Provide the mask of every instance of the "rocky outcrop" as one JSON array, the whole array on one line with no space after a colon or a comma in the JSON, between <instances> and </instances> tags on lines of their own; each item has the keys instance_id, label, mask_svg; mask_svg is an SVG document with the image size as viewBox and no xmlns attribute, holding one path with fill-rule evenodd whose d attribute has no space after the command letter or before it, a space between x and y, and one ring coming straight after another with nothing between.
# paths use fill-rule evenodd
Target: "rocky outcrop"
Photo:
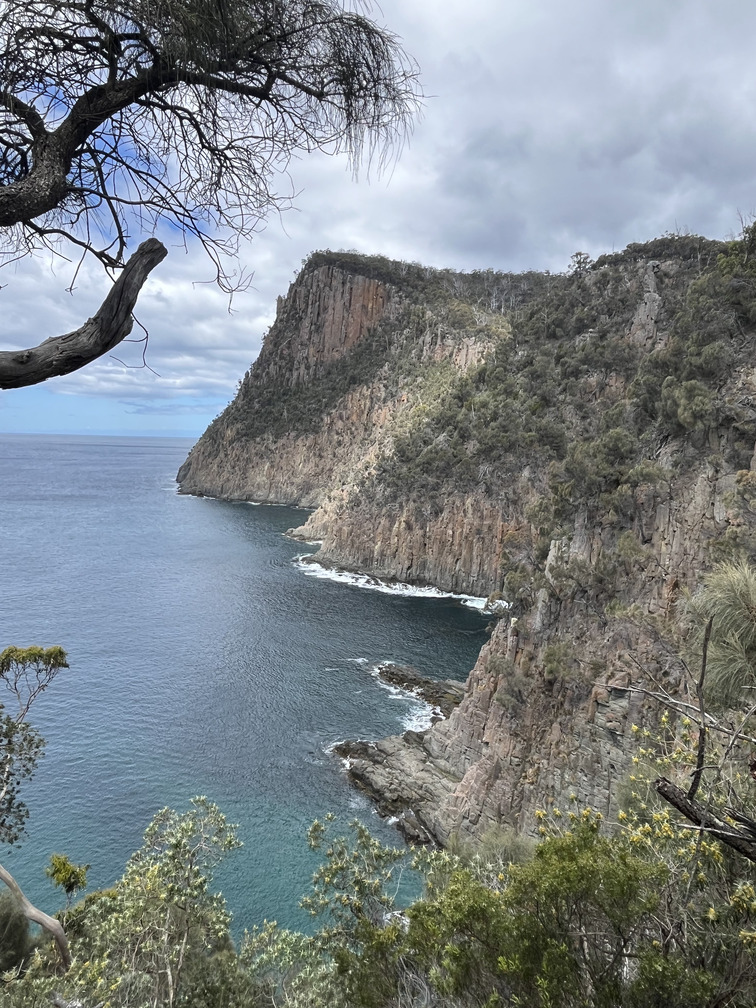
<instances>
[{"instance_id":1,"label":"rocky outcrop","mask_svg":"<svg viewBox=\"0 0 756 1008\"><path fill-rule=\"evenodd\" d=\"M332 494L304 525L290 532L294 537L322 543L317 560L332 566L369 572L377 577L409 583L432 584L447 591L485 598L500 589L506 569L506 541L518 529L499 503L472 496L449 497L441 514L436 514L420 502L413 501L389 511L364 500L357 505L347 492Z\"/></svg>"},{"instance_id":2,"label":"rocky outcrop","mask_svg":"<svg viewBox=\"0 0 756 1008\"><path fill-rule=\"evenodd\" d=\"M285 432L277 436L263 435L251 438L241 436L235 424L221 427L214 436L201 439L178 474L182 493L200 494L233 500L250 500L315 508L337 487L349 485L355 472L365 465L383 437L389 417L399 417L408 404L400 397L390 398L382 385L357 387L344 395L335 408L323 416L317 430L304 432Z\"/></svg>"},{"instance_id":3,"label":"rocky outcrop","mask_svg":"<svg viewBox=\"0 0 756 1008\"><path fill-rule=\"evenodd\" d=\"M386 684L399 688L420 698L435 709L437 713L434 717L434 722L449 716L462 700L464 693L463 685L455 680L441 680L429 679L410 666L402 666L387 662L378 665L376 671L377 677Z\"/></svg>"},{"instance_id":4,"label":"rocky outcrop","mask_svg":"<svg viewBox=\"0 0 756 1008\"><path fill-rule=\"evenodd\" d=\"M395 289L377 279L345 271L330 265L323 265L305 273L305 282L292 283L287 299L279 298L277 310L286 332L266 341L260 360L260 371L264 370L266 380L289 386L303 385L318 378L332 362L341 358L358 344L385 319L396 317L398 306Z\"/></svg>"},{"instance_id":5,"label":"rocky outcrop","mask_svg":"<svg viewBox=\"0 0 756 1008\"><path fill-rule=\"evenodd\" d=\"M642 691L651 683L664 683L671 691L686 691L680 664L638 620L606 615L600 601L602 590L592 573L607 554L612 529L588 526L583 517L573 535L551 542L547 577L531 610L525 616L499 620L467 682L464 699L448 718L423 733L410 732L349 751L349 776L375 799L382 812L394 816L410 841L446 843L452 838L472 842L503 822L532 833L537 810L588 805L610 817L616 813L638 745L638 731L655 721L659 712ZM674 481L641 516L637 530L639 544L645 536L644 550L631 562L615 557L622 585L613 598L640 606L640 617L663 618L681 591L694 586L713 539L743 519L727 506L734 500L735 478L706 466L696 479Z\"/></svg>"},{"instance_id":6,"label":"rocky outcrop","mask_svg":"<svg viewBox=\"0 0 756 1008\"><path fill-rule=\"evenodd\" d=\"M276 321L264 341L260 356L242 381L236 398L197 442L177 475L181 493L314 507L354 486L378 455L386 451L395 433L408 427L429 396L440 395L455 375L478 365L491 343L487 326L474 324L471 330L455 331L441 314L413 306L401 284L401 272L389 282L357 271L352 260L364 271L376 272L376 261L347 256L348 268L330 262L322 265L316 255L279 303Z\"/></svg>"}]
</instances>

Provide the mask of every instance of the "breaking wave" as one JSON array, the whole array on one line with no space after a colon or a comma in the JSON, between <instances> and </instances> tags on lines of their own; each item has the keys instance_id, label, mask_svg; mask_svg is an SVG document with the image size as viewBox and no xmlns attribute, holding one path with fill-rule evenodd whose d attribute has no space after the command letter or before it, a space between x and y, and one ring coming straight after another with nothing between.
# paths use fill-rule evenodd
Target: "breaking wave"
<instances>
[{"instance_id":1,"label":"breaking wave","mask_svg":"<svg viewBox=\"0 0 756 1008\"><path fill-rule=\"evenodd\" d=\"M420 586L399 582L384 581L370 575L326 567L310 559L313 554L302 554L294 558L293 563L306 575L338 582L361 588L390 594L410 597L440 599L447 598L456 600L468 607L479 611L483 610L487 602L485 598L443 591L432 586Z\"/></svg>"}]
</instances>

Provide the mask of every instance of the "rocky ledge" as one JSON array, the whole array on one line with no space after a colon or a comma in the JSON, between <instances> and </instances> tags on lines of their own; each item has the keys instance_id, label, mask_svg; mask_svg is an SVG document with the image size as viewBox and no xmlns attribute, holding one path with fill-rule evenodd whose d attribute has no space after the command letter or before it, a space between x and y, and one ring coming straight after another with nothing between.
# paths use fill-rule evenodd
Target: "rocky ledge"
<instances>
[{"instance_id":1,"label":"rocky ledge","mask_svg":"<svg viewBox=\"0 0 756 1008\"><path fill-rule=\"evenodd\" d=\"M378 678L389 685L405 690L420 698L432 706L438 712L433 718L433 723L444 718L448 718L453 710L458 706L464 695L465 688L463 683L452 680L434 680L421 675L415 668L386 662L379 665L377 669Z\"/></svg>"},{"instance_id":2,"label":"rocky ledge","mask_svg":"<svg viewBox=\"0 0 756 1008\"><path fill-rule=\"evenodd\" d=\"M397 778L396 766L400 764L413 783L412 792L423 794L426 800L436 796L438 785L437 767L428 765L428 754L424 747L426 732L408 730L402 735L375 741L345 741L335 746L333 751L343 759L350 779L374 801L380 814L395 819L399 829L411 843L433 843L436 839L413 809L408 807L406 787ZM383 662L378 668L378 677L388 684L408 691L429 703L436 711L432 720L434 724L449 717L462 700L465 692L465 684L451 680L435 680L422 676L415 668Z\"/></svg>"},{"instance_id":3,"label":"rocky ledge","mask_svg":"<svg viewBox=\"0 0 756 1008\"><path fill-rule=\"evenodd\" d=\"M424 732L407 731L401 736L387 738L376 742L368 741L347 741L334 746L334 751L343 758L350 780L373 801L380 815L392 819L408 841L426 844L435 842L435 838L425 827L412 808L407 805L406 791L397 778L395 766L401 760L403 768L412 777L413 789L433 788L436 782L434 770L423 772L423 764L428 760L423 748Z\"/></svg>"}]
</instances>

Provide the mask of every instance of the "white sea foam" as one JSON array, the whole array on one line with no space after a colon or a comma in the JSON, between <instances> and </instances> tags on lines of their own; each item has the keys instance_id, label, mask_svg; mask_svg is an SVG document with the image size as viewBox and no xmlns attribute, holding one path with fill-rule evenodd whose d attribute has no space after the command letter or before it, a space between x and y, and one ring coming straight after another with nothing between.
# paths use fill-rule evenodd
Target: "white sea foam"
<instances>
[{"instance_id":1,"label":"white sea foam","mask_svg":"<svg viewBox=\"0 0 756 1008\"><path fill-rule=\"evenodd\" d=\"M363 573L357 573L325 567L318 563L307 558L313 554L300 554L293 559L294 564L308 576L331 580L358 587L394 595L440 599L447 598L454 599L471 608L482 611L488 599L468 595L446 592L432 586L419 586L398 582L387 582Z\"/></svg>"},{"instance_id":2,"label":"white sea foam","mask_svg":"<svg viewBox=\"0 0 756 1008\"><path fill-rule=\"evenodd\" d=\"M440 712L438 708L432 706L424 701L420 701L402 718L401 723L404 730L410 730L420 732L424 731L430 728L433 723L434 717L440 716Z\"/></svg>"},{"instance_id":3,"label":"white sea foam","mask_svg":"<svg viewBox=\"0 0 756 1008\"><path fill-rule=\"evenodd\" d=\"M349 801L349 805L350 809L365 813L369 811L374 811L370 806L366 798L358 792L353 790L350 794Z\"/></svg>"},{"instance_id":4,"label":"white sea foam","mask_svg":"<svg viewBox=\"0 0 756 1008\"><path fill-rule=\"evenodd\" d=\"M293 504L288 504L280 502L247 500L239 502L256 507L285 508L296 510L311 511L313 508L305 508L301 506Z\"/></svg>"},{"instance_id":5,"label":"white sea foam","mask_svg":"<svg viewBox=\"0 0 756 1008\"><path fill-rule=\"evenodd\" d=\"M486 598L471 596L452 596L459 599L462 605L481 612L485 609L488 601Z\"/></svg>"},{"instance_id":6,"label":"white sea foam","mask_svg":"<svg viewBox=\"0 0 756 1008\"><path fill-rule=\"evenodd\" d=\"M431 727L434 718L443 717L441 710L423 699L415 689L400 687L385 681L380 677L379 670L380 666L375 666L370 673L375 677L380 687L386 691L392 698L404 701L411 700L411 706L402 717L400 722L403 730L424 731Z\"/></svg>"}]
</instances>

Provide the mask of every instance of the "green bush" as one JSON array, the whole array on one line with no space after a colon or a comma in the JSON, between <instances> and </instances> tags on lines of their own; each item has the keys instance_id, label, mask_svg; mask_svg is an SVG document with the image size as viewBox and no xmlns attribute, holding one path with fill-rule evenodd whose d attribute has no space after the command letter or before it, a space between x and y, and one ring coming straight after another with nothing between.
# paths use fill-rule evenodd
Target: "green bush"
<instances>
[{"instance_id":1,"label":"green bush","mask_svg":"<svg viewBox=\"0 0 756 1008\"><path fill-rule=\"evenodd\" d=\"M29 923L14 897L8 892L2 892L0 896L0 974L19 969L33 950L34 944L30 932Z\"/></svg>"}]
</instances>

